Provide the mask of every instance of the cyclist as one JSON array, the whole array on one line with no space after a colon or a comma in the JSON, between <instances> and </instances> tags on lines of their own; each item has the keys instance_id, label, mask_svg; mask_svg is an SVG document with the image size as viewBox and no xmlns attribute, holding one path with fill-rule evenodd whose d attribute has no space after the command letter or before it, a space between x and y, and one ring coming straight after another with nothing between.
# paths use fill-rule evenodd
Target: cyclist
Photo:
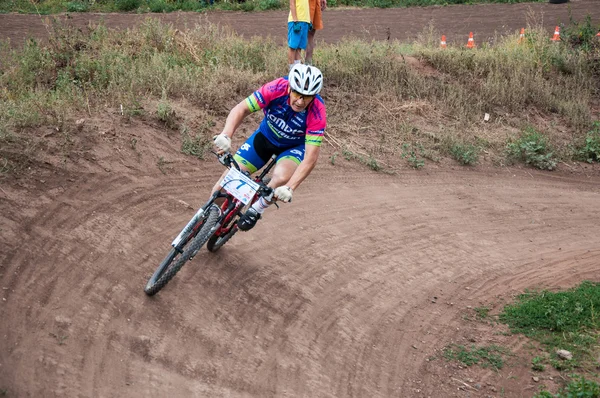
<instances>
[{"instance_id":1,"label":"cyclist","mask_svg":"<svg viewBox=\"0 0 600 398\"><path fill-rule=\"evenodd\" d=\"M258 128L235 153L234 158L239 164L242 170L246 170L252 174L264 166L273 154L277 155L277 163L273 170L272 178L268 185L274 189L273 197L266 198L260 197L241 217L237 224L240 230L247 231L252 229L263 213L276 199L285 202L291 201L293 193L311 172L316 164L326 125L326 109L323 101L319 94L323 84L323 75L317 67L301 64L294 64L291 68L288 76L279 78L264 85L232 109L229 114L222 132L213 138L215 146L220 153L231 150L231 138L245 117L261 109L265 116ZM213 191L220 189L219 181Z\"/></svg>"}]
</instances>

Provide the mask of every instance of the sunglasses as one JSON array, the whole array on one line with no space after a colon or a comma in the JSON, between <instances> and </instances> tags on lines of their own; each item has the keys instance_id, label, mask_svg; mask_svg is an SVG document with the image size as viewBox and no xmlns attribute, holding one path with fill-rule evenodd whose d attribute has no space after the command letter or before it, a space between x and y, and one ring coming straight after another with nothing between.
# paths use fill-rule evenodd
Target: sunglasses
<instances>
[{"instance_id":1,"label":"sunglasses","mask_svg":"<svg viewBox=\"0 0 600 398\"><path fill-rule=\"evenodd\" d=\"M315 95L307 95L300 93L295 90L292 89L291 91L294 95L303 99L307 102L312 101L315 97Z\"/></svg>"}]
</instances>

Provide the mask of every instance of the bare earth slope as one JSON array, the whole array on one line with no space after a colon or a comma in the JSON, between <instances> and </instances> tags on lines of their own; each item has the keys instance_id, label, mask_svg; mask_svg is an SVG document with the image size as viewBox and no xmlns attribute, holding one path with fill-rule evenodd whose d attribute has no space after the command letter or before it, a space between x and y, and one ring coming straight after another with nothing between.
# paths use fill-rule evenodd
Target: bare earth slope
<instances>
[{"instance_id":1,"label":"bare earth slope","mask_svg":"<svg viewBox=\"0 0 600 398\"><path fill-rule=\"evenodd\" d=\"M496 314L504 303L527 288L569 288L586 279L598 281L600 207L600 173L592 168L563 164L556 173L514 168L405 169L395 176L376 173L337 157L332 165L328 146L315 172L296 193L293 203L270 211L252 232L240 233L217 254L202 251L156 298L143 295L144 283L167 251L173 238L203 200L223 167L211 158L201 161L182 155L176 135L139 121L123 122L116 120L88 120L82 132L72 134L79 151L70 155L44 155L21 179L0 179L0 391L11 397L531 397L542 384L556 390L558 376L548 371L533 383L530 367L531 353L521 338L497 332L499 327L473 319L473 308L489 305ZM441 358L440 351L449 344L503 344L515 354L500 372L477 368L462 368ZM60 140L50 129L39 132L50 140Z\"/></svg>"}]
</instances>

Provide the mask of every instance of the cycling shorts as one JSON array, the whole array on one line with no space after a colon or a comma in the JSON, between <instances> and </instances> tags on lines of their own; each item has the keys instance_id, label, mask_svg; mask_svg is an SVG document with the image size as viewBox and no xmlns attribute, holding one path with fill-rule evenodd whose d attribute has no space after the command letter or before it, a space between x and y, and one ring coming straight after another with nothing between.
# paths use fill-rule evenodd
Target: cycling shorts
<instances>
[{"instance_id":1,"label":"cycling shorts","mask_svg":"<svg viewBox=\"0 0 600 398\"><path fill-rule=\"evenodd\" d=\"M305 146L304 142L299 145L291 147L283 148L276 146L272 143L258 130L247 139L245 143L241 145L234 156L234 159L240 164L247 168L251 174L262 168L270 159L272 155L277 155L277 162L285 159L289 159L293 161L297 164L301 163L304 157L305 150Z\"/></svg>"}]
</instances>

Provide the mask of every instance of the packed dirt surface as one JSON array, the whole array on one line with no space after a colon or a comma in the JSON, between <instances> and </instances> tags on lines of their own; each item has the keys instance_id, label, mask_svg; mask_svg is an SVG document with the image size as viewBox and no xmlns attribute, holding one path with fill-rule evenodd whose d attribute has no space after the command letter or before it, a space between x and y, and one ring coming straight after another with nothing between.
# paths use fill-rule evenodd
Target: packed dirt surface
<instances>
[{"instance_id":1,"label":"packed dirt surface","mask_svg":"<svg viewBox=\"0 0 600 398\"><path fill-rule=\"evenodd\" d=\"M317 40L333 43L345 37L381 40L394 39L405 41L414 39L431 24L440 33L446 35L448 44L457 43L467 43L469 32L473 32L476 44L493 41L497 35L512 34L529 25L543 25L551 35L556 25L568 24L570 15L577 21L583 22L588 14L594 24L600 23L600 5L597 0L572 0L568 3L560 4L538 3L496 4L460 6L399 8L383 9L328 9L323 14L325 28L317 33ZM150 16L160 19L182 29L209 22L230 27L238 33L249 38L256 36L270 37L285 46L287 34L287 11L273 11L260 13L228 12L149 14L99 14L77 13L68 14L65 23L82 28L101 21L109 28L124 28L136 26ZM47 21L49 17L32 15L0 14L0 39L10 38L13 45L20 45L28 37L45 37L47 33Z\"/></svg>"},{"instance_id":2,"label":"packed dirt surface","mask_svg":"<svg viewBox=\"0 0 600 398\"><path fill-rule=\"evenodd\" d=\"M589 165L561 163L557 171L543 172L521 167L462 167L448 162L416 171L405 165L394 175L379 173L335 155L335 148L325 144L318 168L295 193L293 203L269 210L252 231L238 234L215 255L203 249L159 294L151 298L142 293L147 280L169 249L171 241L203 202L223 167L210 155L203 161L181 154L179 134L150 120L127 120L116 113L86 119L80 130L69 132L75 152L45 152L18 178L6 174L0 181L0 392L6 397L532 397L542 386L555 392L562 377L551 369L533 374L530 360L538 353L526 340L491 321L513 297L527 289L571 288L584 280L599 281L600 170ZM507 347L512 353L500 370L461 366L443 359L443 349L451 344ZM525 5L432 8L431 13L481 10L523 10ZM420 10L327 11L326 17L367 12L381 20L391 13L427 12ZM35 133L60 149L63 133L50 126ZM248 120L233 142L237 147L256 125ZM259 23L259 14L242 14L248 27ZM478 320L476 308L491 308L491 317ZM456 33L469 23L454 18ZM30 18L32 32L35 17L14 15L8 19ZM573 7L594 2L571 1ZM116 19L140 18L133 14ZM6 14L0 24L5 29Z\"/></svg>"}]
</instances>

